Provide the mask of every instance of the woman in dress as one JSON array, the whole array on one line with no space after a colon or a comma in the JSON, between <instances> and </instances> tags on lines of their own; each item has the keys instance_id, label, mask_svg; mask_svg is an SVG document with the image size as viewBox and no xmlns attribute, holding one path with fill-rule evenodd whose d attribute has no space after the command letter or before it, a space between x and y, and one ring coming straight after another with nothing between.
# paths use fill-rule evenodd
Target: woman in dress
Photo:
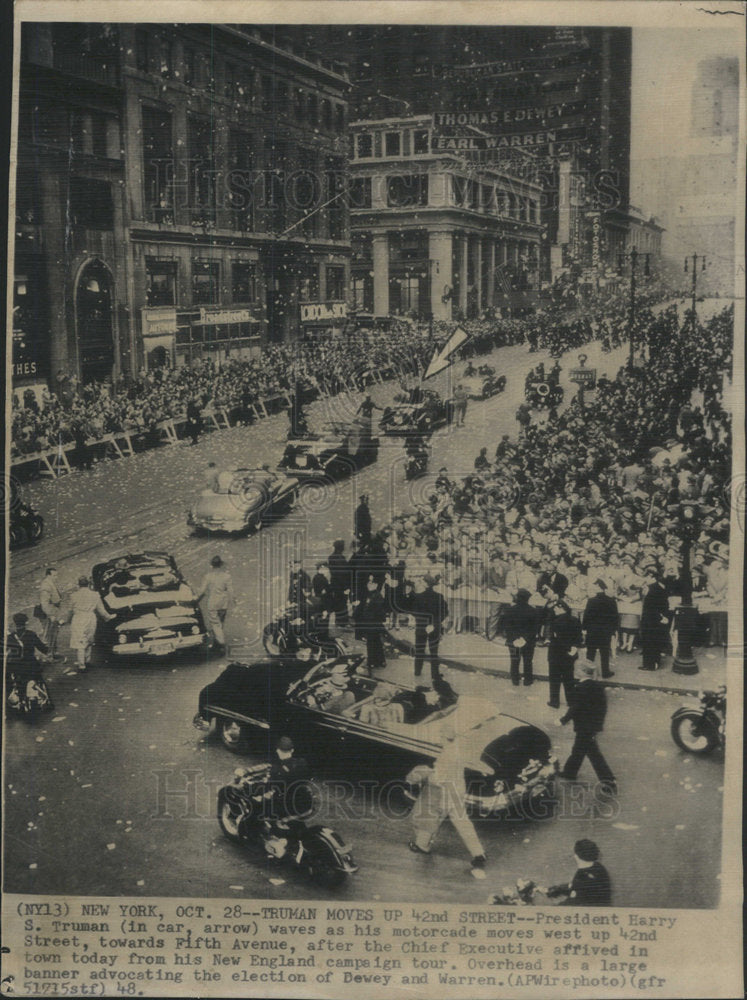
<instances>
[{"instance_id":1,"label":"woman in dress","mask_svg":"<svg viewBox=\"0 0 747 1000\"><path fill-rule=\"evenodd\" d=\"M88 668L97 625L97 614L104 620L110 620L116 617L106 611L99 595L92 588L92 584L88 577L82 575L78 581L78 590L73 593L71 600L71 623L70 644L71 648L76 650L78 668L78 672L85 672Z\"/></svg>"},{"instance_id":2,"label":"woman in dress","mask_svg":"<svg viewBox=\"0 0 747 1000\"><path fill-rule=\"evenodd\" d=\"M619 641L618 649L623 652L633 653L634 643L639 630L642 606L642 590L644 586L644 580L634 571L632 558L626 557L622 560L624 568L618 579L618 606L620 614Z\"/></svg>"}]
</instances>

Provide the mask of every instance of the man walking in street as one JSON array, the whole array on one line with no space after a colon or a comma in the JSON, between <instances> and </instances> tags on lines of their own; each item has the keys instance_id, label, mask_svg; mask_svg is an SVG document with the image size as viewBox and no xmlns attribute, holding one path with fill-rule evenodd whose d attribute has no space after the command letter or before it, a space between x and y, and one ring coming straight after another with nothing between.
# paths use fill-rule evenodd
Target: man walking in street
<instances>
[{"instance_id":1,"label":"man walking in street","mask_svg":"<svg viewBox=\"0 0 747 1000\"><path fill-rule=\"evenodd\" d=\"M461 427L465 425L466 414L467 410L469 396L467 391L463 384L458 384L454 392L455 409L454 414L456 427Z\"/></svg>"},{"instance_id":2,"label":"man walking in street","mask_svg":"<svg viewBox=\"0 0 747 1000\"><path fill-rule=\"evenodd\" d=\"M586 634L586 657L589 662L594 662L597 650L600 654L602 678L609 678L615 675L610 669L611 641L618 629L620 620L616 600L606 594L607 586L604 580L598 578L594 583L596 594L588 600L583 616L582 627Z\"/></svg>"},{"instance_id":3,"label":"man walking in street","mask_svg":"<svg viewBox=\"0 0 747 1000\"><path fill-rule=\"evenodd\" d=\"M414 675L417 677L421 675L427 644L428 648L432 682L440 678L438 653L443 623L448 614L448 606L442 594L434 590L438 579L427 573L423 578L425 588L422 592L412 594L410 601L410 608L415 620Z\"/></svg>"},{"instance_id":4,"label":"man walking in street","mask_svg":"<svg viewBox=\"0 0 747 1000\"><path fill-rule=\"evenodd\" d=\"M360 548L367 548L371 542L372 521L368 503L369 498L367 494L362 494L354 515L354 535Z\"/></svg>"},{"instance_id":5,"label":"man walking in street","mask_svg":"<svg viewBox=\"0 0 747 1000\"><path fill-rule=\"evenodd\" d=\"M207 602L207 616L208 626L213 636L213 651L223 654L226 650L224 626L227 613L234 601L232 580L219 555L215 555L211 560L211 568L204 577L199 592L195 597L198 601L205 597Z\"/></svg>"},{"instance_id":6,"label":"man walking in street","mask_svg":"<svg viewBox=\"0 0 747 1000\"><path fill-rule=\"evenodd\" d=\"M421 784L422 789L413 807L412 816L414 837L407 846L415 853L429 855L434 840L444 821L449 817L457 833L472 858L470 872L475 879L484 879L486 858L484 850L474 827L468 816L465 802L466 790L464 772L466 767L491 776L493 771L481 761L466 759L466 752L457 736L453 718L445 720L441 731L444 747L433 766L420 765L411 771L407 778L414 784Z\"/></svg>"},{"instance_id":7,"label":"man walking in street","mask_svg":"<svg viewBox=\"0 0 747 1000\"><path fill-rule=\"evenodd\" d=\"M564 725L573 720L575 739L571 753L560 776L570 781L575 781L580 767L587 756L604 791L614 794L617 789L615 777L596 742L597 734L603 730L607 709L605 689L596 678L596 667L586 660L581 667L581 681L575 688L569 709L559 722Z\"/></svg>"},{"instance_id":8,"label":"man walking in street","mask_svg":"<svg viewBox=\"0 0 747 1000\"><path fill-rule=\"evenodd\" d=\"M57 653L57 644L59 628L64 622L61 612L62 597L58 585L58 575L56 567L48 567L44 578L40 586L39 599L41 608L45 616L42 637L48 648L48 654L53 660L58 661L63 659L62 655Z\"/></svg>"},{"instance_id":9,"label":"man walking in street","mask_svg":"<svg viewBox=\"0 0 747 1000\"><path fill-rule=\"evenodd\" d=\"M527 590L520 587L515 596L514 603L506 611L503 624L510 657L510 675L512 684L518 686L520 682L519 663L523 660L523 682L526 687L533 683L533 658L537 634L538 620L537 610L528 603L532 594Z\"/></svg>"},{"instance_id":10,"label":"man walking in street","mask_svg":"<svg viewBox=\"0 0 747 1000\"><path fill-rule=\"evenodd\" d=\"M573 668L582 640L581 623L571 614L569 606L555 596L549 603L549 632L548 665L550 696L549 707L559 708L560 685L563 685L567 705L571 706L574 685Z\"/></svg>"}]
</instances>

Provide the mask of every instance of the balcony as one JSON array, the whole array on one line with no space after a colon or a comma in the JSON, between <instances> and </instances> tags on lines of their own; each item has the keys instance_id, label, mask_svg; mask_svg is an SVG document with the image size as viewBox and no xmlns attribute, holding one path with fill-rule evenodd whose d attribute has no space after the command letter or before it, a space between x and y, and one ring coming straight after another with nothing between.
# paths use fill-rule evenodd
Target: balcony
<instances>
[{"instance_id":1,"label":"balcony","mask_svg":"<svg viewBox=\"0 0 747 1000\"><path fill-rule=\"evenodd\" d=\"M115 87L119 85L119 72L117 64L113 61L105 62L99 59L77 53L66 52L55 49L53 57L53 67L57 70L68 75L92 81L106 86Z\"/></svg>"}]
</instances>

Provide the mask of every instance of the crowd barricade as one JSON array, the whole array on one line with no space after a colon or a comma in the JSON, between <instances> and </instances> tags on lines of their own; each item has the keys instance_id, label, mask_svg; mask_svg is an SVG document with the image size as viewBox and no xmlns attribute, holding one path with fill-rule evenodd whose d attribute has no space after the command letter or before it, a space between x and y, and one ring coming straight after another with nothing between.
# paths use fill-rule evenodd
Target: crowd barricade
<instances>
[{"instance_id":1,"label":"crowd barricade","mask_svg":"<svg viewBox=\"0 0 747 1000\"><path fill-rule=\"evenodd\" d=\"M61 444L52 449L44 449L37 452L15 456L10 463L13 468L20 468L25 465L36 464L38 475L54 478L72 471L66 452L72 450L75 446L72 442L65 445Z\"/></svg>"}]
</instances>

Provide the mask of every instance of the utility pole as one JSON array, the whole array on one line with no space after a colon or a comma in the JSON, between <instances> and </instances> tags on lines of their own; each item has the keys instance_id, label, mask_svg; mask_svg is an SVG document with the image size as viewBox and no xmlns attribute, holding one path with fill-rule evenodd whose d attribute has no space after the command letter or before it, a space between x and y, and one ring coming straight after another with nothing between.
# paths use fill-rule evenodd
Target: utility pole
<instances>
[{"instance_id":1,"label":"utility pole","mask_svg":"<svg viewBox=\"0 0 747 1000\"><path fill-rule=\"evenodd\" d=\"M620 254L618 265L620 270L622 270L623 262L626 256L630 256L631 266L631 273L629 319L629 366L632 370L634 363L634 334L636 283L636 274L637 264L640 257L645 258L644 267L644 274L647 278L650 274L650 264L649 266L650 253L640 253L634 246L629 255Z\"/></svg>"},{"instance_id":2,"label":"utility pole","mask_svg":"<svg viewBox=\"0 0 747 1000\"><path fill-rule=\"evenodd\" d=\"M684 265L684 271L688 274L688 261L692 259L692 288L691 292L692 304L692 317L693 327L695 327L696 321L697 281L697 264L699 259L701 262L701 271L705 271L706 267L706 260L705 255L699 255L694 252L691 258L685 258Z\"/></svg>"}]
</instances>

